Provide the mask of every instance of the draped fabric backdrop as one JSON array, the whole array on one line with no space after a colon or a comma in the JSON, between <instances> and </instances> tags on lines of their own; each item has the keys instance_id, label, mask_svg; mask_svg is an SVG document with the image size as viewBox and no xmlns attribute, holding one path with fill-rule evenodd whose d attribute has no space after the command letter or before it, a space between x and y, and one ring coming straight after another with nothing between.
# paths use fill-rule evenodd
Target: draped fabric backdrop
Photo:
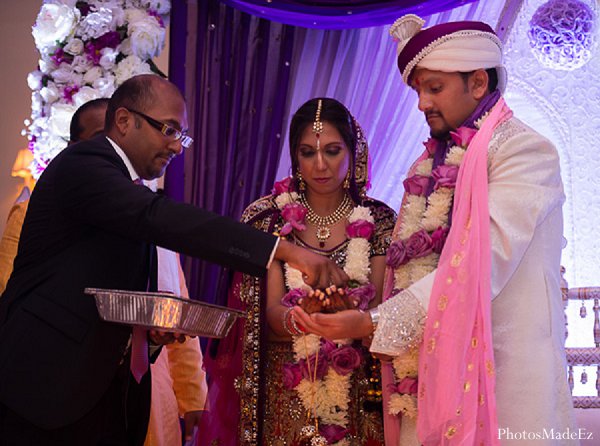
<instances>
[{"instance_id":1,"label":"draped fabric backdrop","mask_svg":"<svg viewBox=\"0 0 600 446\"><path fill-rule=\"evenodd\" d=\"M314 96L331 96L343 102L362 124L369 138L373 163L373 187L371 194L397 208L401 197L401 183L409 165L422 148L427 132L424 119L417 109L415 95L402 84L396 66L395 45L387 33L389 23L409 10L425 16L442 11L449 11L426 18L428 25L449 20L485 20L495 26L503 1L493 5L461 0L425 1L339 0L335 2L290 0L267 3L261 0L236 1L232 0L176 0L172 3L170 77L184 91L190 113L189 120L194 143L183 159L169 168L165 188L168 195L236 219L249 203L268 192L276 179L288 174L290 165L287 141L287 130L292 113L304 102ZM224 304L224 283L221 268L187 257L184 267L192 298ZM381 25L373 28L339 30L310 29L288 25L247 14L228 5L245 10L259 6L261 16L284 22L290 20L288 12L299 13L314 26L334 28L356 28L368 25ZM327 14L323 15L323 4L328 5ZM321 20L337 16L336 20ZM395 13L388 14L392 5Z\"/></svg>"}]
</instances>

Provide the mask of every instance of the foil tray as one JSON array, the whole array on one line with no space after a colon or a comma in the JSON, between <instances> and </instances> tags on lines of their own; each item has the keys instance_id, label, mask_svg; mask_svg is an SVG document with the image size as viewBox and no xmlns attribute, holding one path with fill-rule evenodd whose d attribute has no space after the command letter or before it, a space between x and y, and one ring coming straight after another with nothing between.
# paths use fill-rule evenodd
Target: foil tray
<instances>
[{"instance_id":1,"label":"foil tray","mask_svg":"<svg viewBox=\"0 0 600 446\"><path fill-rule=\"evenodd\" d=\"M237 318L246 316L242 311L182 298L170 293L145 292L91 288L86 288L84 293L94 295L100 318L109 322L153 328L195 336L214 338L222 338L226 336Z\"/></svg>"}]
</instances>

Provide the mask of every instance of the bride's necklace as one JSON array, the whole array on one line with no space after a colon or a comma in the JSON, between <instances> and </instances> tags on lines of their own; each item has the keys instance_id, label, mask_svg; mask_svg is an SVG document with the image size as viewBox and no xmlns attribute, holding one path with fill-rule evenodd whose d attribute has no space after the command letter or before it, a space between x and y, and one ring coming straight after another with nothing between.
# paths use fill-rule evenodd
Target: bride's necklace
<instances>
[{"instance_id":1,"label":"bride's necklace","mask_svg":"<svg viewBox=\"0 0 600 446\"><path fill-rule=\"evenodd\" d=\"M331 236L331 232L330 227L334 225L349 215L353 208L353 203L349 196L345 194L343 199L334 212L328 215L323 217L317 214L308 202L304 194L299 194L299 202L308 210L306 217L307 221L317 227L316 236L319 241L319 246L323 248L327 239Z\"/></svg>"}]
</instances>

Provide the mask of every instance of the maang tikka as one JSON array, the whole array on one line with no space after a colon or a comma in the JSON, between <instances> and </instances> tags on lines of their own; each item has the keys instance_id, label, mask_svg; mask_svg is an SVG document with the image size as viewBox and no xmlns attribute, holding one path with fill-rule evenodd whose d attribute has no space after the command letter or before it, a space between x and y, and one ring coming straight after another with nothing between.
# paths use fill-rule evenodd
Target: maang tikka
<instances>
[{"instance_id":1,"label":"maang tikka","mask_svg":"<svg viewBox=\"0 0 600 446\"><path fill-rule=\"evenodd\" d=\"M322 107L322 99L318 99L317 108L315 116L315 121L314 119L312 130L316 137L317 142L316 145L316 151L320 150L320 135L323 131L323 124L320 118Z\"/></svg>"}]
</instances>

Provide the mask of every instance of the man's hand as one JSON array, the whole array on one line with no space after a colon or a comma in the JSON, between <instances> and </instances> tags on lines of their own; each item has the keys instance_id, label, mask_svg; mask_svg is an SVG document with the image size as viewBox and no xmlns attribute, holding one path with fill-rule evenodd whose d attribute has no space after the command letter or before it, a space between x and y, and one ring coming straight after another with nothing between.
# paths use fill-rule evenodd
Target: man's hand
<instances>
[{"instance_id":1,"label":"man's hand","mask_svg":"<svg viewBox=\"0 0 600 446\"><path fill-rule=\"evenodd\" d=\"M320 336L330 340L349 338L358 339L370 336L373 331L373 326L369 314L361 312L357 310L347 310L332 314L314 313L309 315L299 307L294 307L292 311L293 316L298 324L306 331Z\"/></svg>"},{"instance_id":2,"label":"man's hand","mask_svg":"<svg viewBox=\"0 0 600 446\"><path fill-rule=\"evenodd\" d=\"M148 334L150 341L156 345L166 345L174 343L176 341L180 343L185 342L185 335L178 333L168 332L160 330L150 329Z\"/></svg>"},{"instance_id":3,"label":"man's hand","mask_svg":"<svg viewBox=\"0 0 600 446\"><path fill-rule=\"evenodd\" d=\"M340 286L344 286L349 279L346 273L332 261L325 257L295 245L285 240L281 240L275 254L275 258L282 261L299 270L303 273L304 281L313 288L317 288L324 289L332 285Z\"/></svg>"},{"instance_id":4,"label":"man's hand","mask_svg":"<svg viewBox=\"0 0 600 446\"><path fill-rule=\"evenodd\" d=\"M183 418L184 422L184 437L186 442L193 440L195 433L195 428L199 428L202 416L204 412L203 410L199 410L195 411L190 411L185 413Z\"/></svg>"}]
</instances>

